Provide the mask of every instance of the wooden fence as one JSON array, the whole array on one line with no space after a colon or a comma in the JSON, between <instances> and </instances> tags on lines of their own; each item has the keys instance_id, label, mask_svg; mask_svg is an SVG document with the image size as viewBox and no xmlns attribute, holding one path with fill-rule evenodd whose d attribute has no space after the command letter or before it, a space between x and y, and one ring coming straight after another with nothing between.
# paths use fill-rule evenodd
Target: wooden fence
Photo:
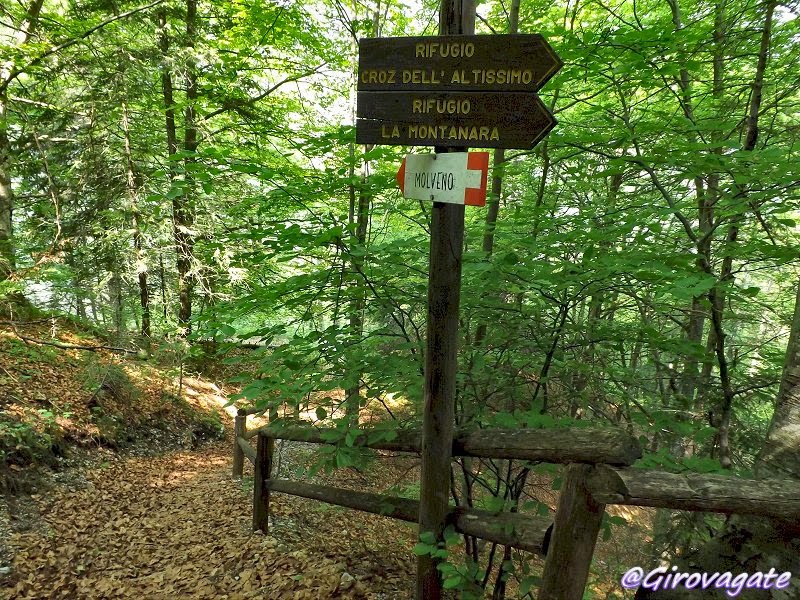
<instances>
[{"instance_id":1,"label":"wooden fence","mask_svg":"<svg viewBox=\"0 0 800 600\"><path fill-rule=\"evenodd\" d=\"M568 465L554 521L549 518L508 512L496 513L452 506L448 521L459 533L542 554L548 529L552 526L538 600L582 600L590 566L606 503L699 511L761 515L787 522L800 522L800 482L793 480L751 480L722 475L676 474L655 470L629 468L642 453L637 440L621 430L605 428L565 428L561 429L486 429L455 432L451 455L536 461ZM272 478L274 444L276 439L334 445L326 434L329 430L317 428L296 428L276 430L268 426L247 431L245 418L256 411L240 409L235 421L233 475L241 478L245 456L254 464L253 529L268 532L270 492L286 493L411 522L418 522L419 502L415 500ZM420 453L421 435L415 431L401 431L393 441L370 441L367 431L356 437L354 445L380 450ZM248 440L257 436L257 448L253 448Z\"/></svg>"}]
</instances>

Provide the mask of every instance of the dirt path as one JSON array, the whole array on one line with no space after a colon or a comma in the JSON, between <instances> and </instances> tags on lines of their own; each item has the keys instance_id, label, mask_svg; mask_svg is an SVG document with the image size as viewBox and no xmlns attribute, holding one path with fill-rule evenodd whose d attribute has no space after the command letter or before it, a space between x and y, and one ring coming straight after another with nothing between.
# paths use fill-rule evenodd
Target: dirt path
<instances>
[{"instance_id":1,"label":"dirt path","mask_svg":"<svg viewBox=\"0 0 800 600\"><path fill-rule=\"evenodd\" d=\"M41 516L38 525L29 531L13 534L10 545L15 555L12 575L1 582L5 596L12 599L217 599L242 599L246 598L316 600L339 598L401 600L408 597L413 579L413 556L407 549L414 532L394 522L278 494L273 501L275 521L269 536L250 533L251 495L247 485L230 479L230 446L226 443L191 452L179 452L160 457L113 459L33 498Z\"/></svg>"}]
</instances>

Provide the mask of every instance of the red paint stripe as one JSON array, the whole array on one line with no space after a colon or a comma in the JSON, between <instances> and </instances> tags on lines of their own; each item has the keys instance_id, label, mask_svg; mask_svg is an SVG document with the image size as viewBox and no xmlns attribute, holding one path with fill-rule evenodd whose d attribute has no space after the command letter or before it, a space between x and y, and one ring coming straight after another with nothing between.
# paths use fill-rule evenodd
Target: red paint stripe
<instances>
[{"instance_id":1,"label":"red paint stripe","mask_svg":"<svg viewBox=\"0 0 800 600\"><path fill-rule=\"evenodd\" d=\"M404 180L406 164L406 160L405 157L402 161L400 168L397 173L396 178L397 182L402 193L404 193ZM488 157L488 152L487 155Z\"/></svg>"},{"instance_id":2,"label":"red paint stripe","mask_svg":"<svg viewBox=\"0 0 800 600\"><path fill-rule=\"evenodd\" d=\"M480 188L466 188L465 193L465 204L473 206L485 206L487 193L489 154L488 152L469 152L467 162L467 169L472 170L481 170L481 179Z\"/></svg>"}]
</instances>

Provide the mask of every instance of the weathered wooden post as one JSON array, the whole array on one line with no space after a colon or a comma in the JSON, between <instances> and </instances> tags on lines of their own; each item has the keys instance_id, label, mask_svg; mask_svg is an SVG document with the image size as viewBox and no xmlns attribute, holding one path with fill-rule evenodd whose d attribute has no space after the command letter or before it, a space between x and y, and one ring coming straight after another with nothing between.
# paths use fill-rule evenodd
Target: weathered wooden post
<instances>
[{"instance_id":1,"label":"weathered wooden post","mask_svg":"<svg viewBox=\"0 0 800 600\"><path fill-rule=\"evenodd\" d=\"M266 534L268 530L268 525L270 493L267 483L271 476L274 450L274 439L260 432L257 437L257 443L256 458L254 468L253 524L253 530L259 530Z\"/></svg>"},{"instance_id":2,"label":"weathered wooden post","mask_svg":"<svg viewBox=\"0 0 800 600\"><path fill-rule=\"evenodd\" d=\"M396 177L404 197L432 202L422 444L422 461L419 518L420 532L433 532L440 541L449 509L450 471L453 432L463 234L465 205L484 206L486 197L488 152L467 153L468 146L507 148L531 148L550 131L557 122L534 93L561 67L562 62L540 35L474 36L475 0L441 0L438 37L370 38L359 40L359 58L356 139L357 143L423 146L434 146L436 154L409 154L403 162ZM439 600L443 592L434 559L427 554L418 558L416 600Z\"/></svg>"},{"instance_id":3,"label":"weathered wooden post","mask_svg":"<svg viewBox=\"0 0 800 600\"><path fill-rule=\"evenodd\" d=\"M237 414L235 417L234 426L233 453L233 459L232 476L235 478L242 478L243 474L244 454L239 444L239 438L244 436L246 429L246 413L245 409L238 409Z\"/></svg>"},{"instance_id":4,"label":"weathered wooden post","mask_svg":"<svg viewBox=\"0 0 800 600\"><path fill-rule=\"evenodd\" d=\"M567 468L562 487L553 530L547 554L538 600L582 600L594 549L604 513L605 505L596 503L587 489L586 482L592 467L586 464L571 464Z\"/></svg>"},{"instance_id":5,"label":"weathered wooden post","mask_svg":"<svg viewBox=\"0 0 800 600\"><path fill-rule=\"evenodd\" d=\"M428 304L424 382L424 408L422 430L419 532L432 531L437 540L442 540L449 507L451 455L455 413L455 394L457 366L458 327L465 206L461 204L433 202L429 262ZM442 0L439 17L439 35L461 35L474 33L475 9L474 0ZM442 593L441 579L437 570L438 561L429 555L418 556L416 600L440 600ZM468 149L436 146L434 151L438 154Z\"/></svg>"}]
</instances>

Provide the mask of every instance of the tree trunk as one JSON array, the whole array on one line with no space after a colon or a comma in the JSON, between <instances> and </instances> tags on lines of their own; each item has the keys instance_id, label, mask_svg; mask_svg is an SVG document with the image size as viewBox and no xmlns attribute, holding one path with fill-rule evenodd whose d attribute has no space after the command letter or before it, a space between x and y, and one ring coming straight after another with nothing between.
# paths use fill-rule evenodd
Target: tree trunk
<instances>
[{"instance_id":1,"label":"tree trunk","mask_svg":"<svg viewBox=\"0 0 800 600\"><path fill-rule=\"evenodd\" d=\"M790 570L800 552L800 524L761 517L735 516L731 517L714 538L697 550L678 561L685 571L725 572L767 572L772 567L778 572ZM800 452L798 442L800 427L800 288L799 284L789 341L787 347L782 379L771 424L754 468L757 477L800 477ZM770 0L764 6L764 25L762 31L761 44L747 117L747 126L744 150L754 150L758 136L758 115L760 108L764 72L769 51L772 18L777 2ZM640 588L636 595L637 600L693 600L710 597L728 597L721 593L713 595L679 587L675 590L655 591ZM746 592L748 599L784 599L800 597L800 584L794 580L786 590L763 590L751 589ZM721 328L719 323L714 323L717 359L724 361L724 338L720 340ZM722 398L726 405L720 433L726 435L724 415L731 415L728 393ZM728 237L735 240L736 222L729 228ZM723 274L730 270L730 266L723 263ZM737 197L746 194L745 190L737 189ZM726 440L721 436L721 446L725 449Z\"/></svg>"},{"instance_id":2,"label":"tree trunk","mask_svg":"<svg viewBox=\"0 0 800 600\"><path fill-rule=\"evenodd\" d=\"M141 216L138 203L138 185L135 167L133 160L130 142L127 105L123 101L122 112L122 127L124 135L124 150L126 161L126 183L133 227L133 241L142 315L140 332L145 343L151 338L150 324L150 306L148 284L148 272L143 247L144 243L141 228Z\"/></svg>"},{"instance_id":3,"label":"tree trunk","mask_svg":"<svg viewBox=\"0 0 800 600\"><path fill-rule=\"evenodd\" d=\"M119 340L122 336L124 332L123 308L122 279L120 275L118 265L111 265L112 274L108 285L109 299L112 311L112 320L115 333L115 339Z\"/></svg>"},{"instance_id":4,"label":"tree trunk","mask_svg":"<svg viewBox=\"0 0 800 600\"><path fill-rule=\"evenodd\" d=\"M189 333L189 320L191 316L191 284L190 275L192 251L191 228L193 221L188 199L189 187L188 182L181 193L174 197L172 202L173 216L173 232L175 245L179 300L178 323L184 334ZM159 47L163 62L161 79L165 110L165 125L168 154L171 158L178 150L173 81L168 65L170 44L167 32L167 18L165 9L158 12L159 30ZM184 147L193 151L197 148L194 102L197 96L196 77L193 65L187 65L186 83L187 87L187 104L185 111ZM189 49L193 48L195 31L196 5L195 0L187 0L186 24L187 28L187 39L185 47ZM168 177L173 181L172 172Z\"/></svg>"},{"instance_id":5,"label":"tree trunk","mask_svg":"<svg viewBox=\"0 0 800 600\"><path fill-rule=\"evenodd\" d=\"M488 208L485 219L485 226L482 244L482 249L489 257L493 252L496 226L499 214L499 205L502 194L503 170L506 161L504 148L495 149L493 157L491 190L488 201ZM508 20L508 34L516 34L518 30L520 0L512 0ZM474 344L477 348L482 344L487 332L487 323L479 323L474 340Z\"/></svg>"},{"instance_id":6,"label":"tree trunk","mask_svg":"<svg viewBox=\"0 0 800 600\"><path fill-rule=\"evenodd\" d=\"M731 572L735 574L743 572L753 573L757 571L767 572L773 567L778 573L792 569L800 550L800 524L757 517L733 515L714 538L697 550L676 562L681 571ZM800 452L797 433L800 429L800 281L798 287L791 332L787 349L782 380L774 414L765 440L754 467L756 478L800 478ZM720 592L714 595L679 587L675 590L655 591L640 588L635 595L637 600L696 600L706 598L726 598L725 594ZM800 597L800 587L794 580L790 588L780 591L747 590L746 597L750 600L770 599L781 600Z\"/></svg>"},{"instance_id":7,"label":"tree trunk","mask_svg":"<svg viewBox=\"0 0 800 600\"><path fill-rule=\"evenodd\" d=\"M363 313L366 302L366 295L364 289L359 286L364 266L364 252L366 243L369 218L370 197L361 190L357 195L357 203L355 191L351 186L350 224L355 228L351 237L351 249L356 250L351 259L353 271L352 282L354 289L349 301L349 326L354 348L362 337L364 328ZM346 409L348 416L358 418L360 403L360 385L361 373L359 368L348 365L347 369L354 369L355 384L346 390ZM368 167L365 163L362 180L366 180L368 172Z\"/></svg>"},{"instance_id":8,"label":"tree trunk","mask_svg":"<svg viewBox=\"0 0 800 600\"><path fill-rule=\"evenodd\" d=\"M9 168L11 160L9 140L7 134L7 100L5 92L0 92L0 282L6 280L15 269L14 248L12 234L12 212L14 201Z\"/></svg>"},{"instance_id":9,"label":"tree trunk","mask_svg":"<svg viewBox=\"0 0 800 600\"><path fill-rule=\"evenodd\" d=\"M14 202L13 190L11 184L11 156L10 143L8 137L8 86L18 74L14 60L4 60L0 56L0 282L6 280L15 270L12 217ZM10 28L16 31L13 41L16 46L21 46L28 42L38 26L39 17L44 0L32 0L28 6L24 21L15 28L13 22Z\"/></svg>"},{"instance_id":10,"label":"tree trunk","mask_svg":"<svg viewBox=\"0 0 800 600\"><path fill-rule=\"evenodd\" d=\"M191 332L192 296L193 285L192 266L194 255L194 243L192 231L194 224L194 211L191 205L191 196L193 192L193 182L191 166L195 161L194 156L186 156L185 185L181 193L173 199L173 211L174 227L177 256L177 267L179 287L179 305L178 324L187 334ZM194 154L198 145L195 105L198 96L197 83L197 75L194 52L196 29L197 0L186 0L186 39L184 47L188 54L185 79L186 87L186 106L184 112L184 140L183 149Z\"/></svg>"},{"instance_id":11,"label":"tree trunk","mask_svg":"<svg viewBox=\"0 0 800 600\"><path fill-rule=\"evenodd\" d=\"M800 447L798 443L800 428L800 281L798 281L794 314L784 362L783 373L777 399L775 411L766 438L754 467L756 477L795 477L800 479Z\"/></svg>"}]
</instances>

